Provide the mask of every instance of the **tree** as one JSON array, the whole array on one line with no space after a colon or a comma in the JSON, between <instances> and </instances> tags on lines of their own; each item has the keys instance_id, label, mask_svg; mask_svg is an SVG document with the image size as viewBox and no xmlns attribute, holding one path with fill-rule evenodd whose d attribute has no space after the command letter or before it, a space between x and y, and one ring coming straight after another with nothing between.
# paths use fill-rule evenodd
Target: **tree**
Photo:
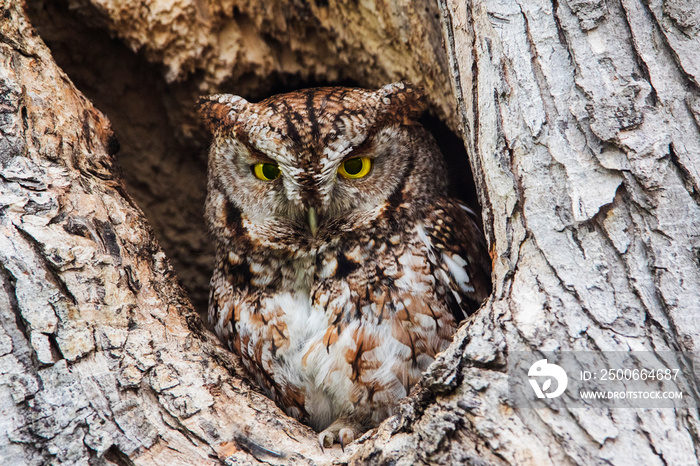
<instances>
[{"instance_id":1,"label":"tree","mask_svg":"<svg viewBox=\"0 0 700 466\"><path fill-rule=\"evenodd\" d=\"M168 120L179 144L195 154L199 135L188 105L198 95L229 86L253 96L274 90L275 84L352 81L371 87L404 77L425 87L435 115L461 134L475 179L494 267L494 293L478 313L463 326L417 390L401 404L400 413L346 449L321 452L311 429L292 421L241 378L238 363L201 324L139 207L148 204L148 192L128 170L128 153L144 158L158 152L136 144L143 132L122 138L126 184L116 168L116 141L107 118L78 91L29 24L20 2L7 0L0 4L0 131L0 410L0 455L12 464L146 464L287 463L363 463L586 464L696 464L698 441L698 409L526 409L509 402L506 363L515 351L535 349L695 351L698 340L700 219L699 199L700 107L698 93L700 18L691 3L591 2L414 2L347 5L328 2L257 3L179 0L166 7L154 3L75 0L68 9L37 1L27 7L57 56L74 67L91 52L71 47L50 24L88 23L92 28L78 38L106 29L147 61L163 67L163 80L151 80L162 105L151 116L133 115L162 142L169 126L152 123ZM166 250L178 247L167 227L159 228ZM103 37L94 41L122 54L121 46ZM106 100L117 115L122 92Z\"/></svg>"}]
</instances>

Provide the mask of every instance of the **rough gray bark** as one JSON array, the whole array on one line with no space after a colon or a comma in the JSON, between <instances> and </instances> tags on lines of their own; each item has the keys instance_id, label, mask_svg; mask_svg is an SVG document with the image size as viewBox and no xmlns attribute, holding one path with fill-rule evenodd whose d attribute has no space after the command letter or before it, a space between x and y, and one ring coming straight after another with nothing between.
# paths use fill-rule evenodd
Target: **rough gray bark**
<instances>
[{"instance_id":1,"label":"rough gray bark","mask_svg":"<svg viewBox=\"0 0 700 466\"><path fill-rule=\"evenodd\" d=\"M179 12L97 0L70 3L154 62L165 65L165 78L180 97L246 79L233 74L261 66L271 75L297 63L323 62L302 78L354 78L367 87L404 77L425 84L438 115L454 127L459 120L481 200L494 267L495 292L479 313L458 331L454 343L429 372L422 386L401 405L400 413L341 453L337 448L321 453L311 430L292 421L238 377L237 363L200 324L143 216L127 193L115 167L113 138L107 119L75 89L29 26L18 1L0 2L0 430L0 456L11 464L215 464L222 460L244 464L416 463L535 464L697 464L699 412L687 410L526 410L509 404L505 366L509 352L520 350L696 350L699 341L700 162L699 43L700 19L692 2L591 1L539 2L439 0L436 18L409 2L394 11L383 3L364 4L357 18L342 4L294 6L286 16L256 10L254 3L174 2ZM288 17L303 18L326 35L317 45L338 36L351 52L335 62L298 38L310 32L292 32L289 45L284 40ZM279 44L275 61L242 39ZM434 30L441 24L449 62L435 52ZM226 53L210 49L225 31L236 48ZM449 74L458 106L454 113L443 83ZM241 17L261 18L253 31L242 29ZM173 111L180 128L194 120ZM187 74L198 67L207 71L193 82ZM351 25L343 30L324 7ZM387 32L404 38L392 43L380 40ZM426 35L405 33L421 23ZM409 46L427 41L413 56ZM283 60L291 49L297 62ZM373 10L379 20L363 21Z\"/></svg>"},{"instance_id":2,"label":"rough gray bark","mask_svg":"<svg viewBox=\"0 0 700 466\"><path fill-rule=\"evenodd\" d=\"M465 140L481 196L485 223L492 250L495 290L487 305L456 335L455 342L426 380L426 387L438 393L451 388L424 411L408 411L400 421L385 424L358 457L431 463L463 460L477 456L491 463L530 464L698 464L698 413L696 409L573 409L560 411L519 409L509 404L503 364L510 352L533 350L670 350L696 352L700 343L699 199L700 144L697 66L700 62L699 18L693 2L645 2L629 0L603 2L489 1L467 3L441 0L440 7Z\"/></svg>"}]
</instances>

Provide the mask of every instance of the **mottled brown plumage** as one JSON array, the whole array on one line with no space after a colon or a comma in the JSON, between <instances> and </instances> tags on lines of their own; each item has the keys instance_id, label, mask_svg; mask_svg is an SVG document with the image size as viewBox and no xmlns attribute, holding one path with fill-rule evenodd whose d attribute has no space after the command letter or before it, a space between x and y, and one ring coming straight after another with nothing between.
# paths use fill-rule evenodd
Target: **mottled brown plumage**
<instances>
[{"instance_id":1,"label":"mottled brown plumage","mask_svg":"<svg viewBox=\"0 0 700 466\"><path fill-rule=\"evenodd\" d=\"M209 187L206 216L217 247L217 262L211 285L209 319L221 339L240 355L248 371L272 398L289 414L319 430L321 443L347 442L390 415L438 353L448 346L459 321L476 310L490 290L490 269L482 236L464 207L447 195L445 165L431 135L415 121L423 109L419 92L402 82L374 90L339 88L310 89L275 96L256 104L232 95L214 95L201 101L200 110L214 136L209 158ZM356 179L346 178L339 169L350 159L364 160L371 171ZM260 163L279 168L279 177L265 181L254 173Z\"/></svg>"}]
</instances>

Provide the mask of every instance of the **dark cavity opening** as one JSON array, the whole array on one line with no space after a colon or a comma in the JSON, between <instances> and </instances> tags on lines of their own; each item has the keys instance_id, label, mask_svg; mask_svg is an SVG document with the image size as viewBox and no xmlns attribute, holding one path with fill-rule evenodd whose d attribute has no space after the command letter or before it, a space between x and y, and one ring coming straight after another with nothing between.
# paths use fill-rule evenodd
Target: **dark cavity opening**
<instances>
[{"instance_id":1,"label":"dark cavity opening","mask_svg":"<svg viewBox=\"0 0 700 466\"><path fill-rule=\"evenodd\" d=\"M27 11L32 24L49 47L56 62L68 75L78 89L90 99L96 107L109 118L117 140L108 149L115 152L128 191L145 214L197 310L204 313L207 307L209 278L211 274L214 250L205 228L203 209L206 191L206 138L185 134L183 122L188 121L190 125L196 124L191 117L194 111L196 76L188 83L166 84L161 70L133 52L122 41L109 37L106 30L91 27L63 2L46 2L36 1L27 3Z\"/></svg>"},{"instance_id":2,"label":"dark cavity opening","mask_svg":"<svg viewBox=\"0 0 700 466\"><path fill-rule=\"evenodd\" d=\"M28 13L33 25L51 50L55 60L75 84L109 119L117 138L109 149L115 151L128 191L145 214L197 310L205 317L208 304L208 287L213 267L214 249L203 218L206 192L206 154L209 138L194 113L195 102L202 93L199 89L203 73L195 71L183 82L165 83L163 70L150 63L119 40L110 37L106 30L90 26L90 19L81 17L69 9L67 2L34 1L27 4ZM434 136L446 160L453 194L476 212L480 226L480 208L466 152L459 136L429 111L419 120ZM269 96L303 88L329 86L363 87L358 82L347 79L329 81L308 79L297 75L277 74L262 80L256 76L242 76L235 82L222 82L221 91L236 93L251 101L260 101Z\"/></svg>"}]
</instances>

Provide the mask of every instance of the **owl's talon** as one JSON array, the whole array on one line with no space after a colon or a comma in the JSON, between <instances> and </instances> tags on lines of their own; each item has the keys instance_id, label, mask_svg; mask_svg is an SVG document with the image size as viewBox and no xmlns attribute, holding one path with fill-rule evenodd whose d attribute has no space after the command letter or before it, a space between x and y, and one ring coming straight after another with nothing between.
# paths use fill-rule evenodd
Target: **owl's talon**
<instances>
[{"instance_id":1,"label":"owl's talon","mask_svg":"<svg viewBox=\"0 0 700 466\"><path fill-rule=\"evenodd\" d=\"M335 442L339 443L343 452L345 451L345 447L351 443L363 433L363 431L360 426L346 420L337 420L337 421L317 435L322 449L332 447Z\"/></svg>"},{"instance_id":2,"label":"owl's talon","mask_svg":"<svg viewBox=\"0 0 700 466\"><path fill-rule=\"evenodd\" d=\"M339 442L341 446L342 451L344 452L344 446L351 443L355 440L355 434L353 430L348 428L342 428L339 432Z\"/></svg>"},{"instance_id":3,"label":"owl's talon","mask_svg":"<svg viewBox=\"0 0 700 466\"><path fill-rule=\"evenodd\" d=\"M324 447L329 448L331 448L334 442L334 437L333 433L326 431L324 431L318 434L319 443L322 451L322 452L326 453Z\"/></svg>"}]
</instances>

